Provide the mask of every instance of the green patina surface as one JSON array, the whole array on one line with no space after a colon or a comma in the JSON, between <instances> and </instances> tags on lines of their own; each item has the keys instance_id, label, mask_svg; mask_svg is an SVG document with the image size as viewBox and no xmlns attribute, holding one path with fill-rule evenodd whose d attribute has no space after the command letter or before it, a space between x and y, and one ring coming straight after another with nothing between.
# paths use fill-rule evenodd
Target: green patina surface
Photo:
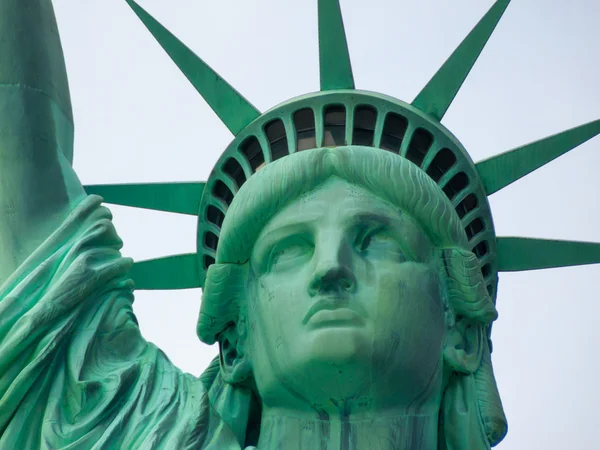
<instances>
[{"instance_id":1,"label":"green patina surface","mask_svg":"<svg viewBox=\"0 0 600 450\"><path fill-rule=\"evenodd\" d=\"M235 136L206 182L82 186L72 168L73 123L63 56L50 0L0 0L0 397L0 448L244 449L419 449L456 450L487 449L501 441L508 430L492 369L489 334L496 316L497 272L599 263L599 244L496 236L487 197L600 133L597 121L474 164L463 145L439 123L510 2L498 1L410 105L384 95L356 90L338 0L318 1L321 92L292 99L262 114L135 2L126 0L196 89ZM199 379L180 372L157 347L143 340L131 308L134 289L184 289L204 287L197 332L203 343L219 343L220 355ZM120 254L121 243L100 195L109 203L198 216L197 252L135 263Z\"/></svg>"}]
</instances>

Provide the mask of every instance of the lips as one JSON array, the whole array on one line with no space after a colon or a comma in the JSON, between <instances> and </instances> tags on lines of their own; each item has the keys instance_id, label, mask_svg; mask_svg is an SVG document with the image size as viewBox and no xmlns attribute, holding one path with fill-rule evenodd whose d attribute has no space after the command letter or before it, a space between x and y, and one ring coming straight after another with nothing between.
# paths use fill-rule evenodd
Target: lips
<instances>
[{"instance_id":1,"label":"lips","mask_svg":"<svg viewBox=\"0 0 600 450\"><path fill-rule=\"evenodd\" d=\"M304 319L303 323L312 327L341 326L359 326L364 324L364 320L362 315L354 309L349 306L347 301L342 302L336 298L326 298L318 301L311 307Z\"/></svg>"}]
</instances>

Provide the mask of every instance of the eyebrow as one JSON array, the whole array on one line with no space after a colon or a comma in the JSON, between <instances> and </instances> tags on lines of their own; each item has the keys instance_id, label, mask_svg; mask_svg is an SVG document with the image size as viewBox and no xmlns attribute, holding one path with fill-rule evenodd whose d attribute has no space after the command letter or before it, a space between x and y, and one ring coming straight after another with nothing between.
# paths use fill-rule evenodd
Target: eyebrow
<instances>
[{"instance_id":1,"label":"eyebrow","mask_svg":"<svg viewBox=\"0 0 600 450\"><path fill-rule=\"evenodd\" d=\"M387 226L391 226L396 218L389 214L382 213L376 212L371 212L367 213L357 213L351 216L348 221L349 223L354 224L366 222L379 224Z\"/></svg>"},{"instance_id":2,"label":"eyebrow","mask_svg":"<svg viewBox=\"0 0 600 450\"><path fill-rule=\"evenodd\" d=\"M284 239L291 236L301 234L308 231L310 220L299 221L284 223L280 226L276 226L271 228L265 228L255 243L254 249L251 254L251 262L261 261L264 257L264 255L270 252L275 246L278 243Z\"/></svg>"},{"instance_id":3,"label":"eyebrow","mask_svg":"<svg viewBox=\"0 0 600 450\"><path fill-rule=\"evenodd\" d=\"M321 217L321 214L314 214L310 215L302 214L300 219L298 213L290 220L281 221L281 223L268 224L261 232L258 239L269 237L274 233L279 234L285 233L286 230L292 230L303 227L306 228L308 224Z\"/></svg>"},{"instance_id":4,"label":"eyebrow","mask_svg":"<svg viewBox=\"0 0 600 450\"><path fill-rule=\"evenodd\" d=\"M402 226L407 221L407 217L402 210L389 209L391 210L382 209L381 212L357 213L351 217L355 225L364 222L383 226L386 230L398 231L394 225ZM406 241L405 236L399 235L399 242L404 252L408 254L413 259L417 260L420 253L419 248L424 244L428 246L430 245L429 239L420 227L415 229L414 240ZM408 221L411 222L415 219L409 218Z\"/></svg>"},{"instance_id":5,"label":"eyebrow","mask_svg":"<svg viewBox=\"0 0 600 450\"><path fill-rule=\"evenodd\" d=\"M346 222L351 226L357 223L363 222L378 223L389 226L397 219L401 220L402 215L401 211L395 212L391 214L383 211L379 212L362 212L359 210L349 217ZM297 220L285 221L281 224L266 227L261 234L263 234L263 238L269 238L274 235L282 235L303 228L307 229L310 223L322 216L319 213L312 216L308 216L303 215L302 220ZM395 218L394 215L400 216Z\"/></svg>"}]
</instances>

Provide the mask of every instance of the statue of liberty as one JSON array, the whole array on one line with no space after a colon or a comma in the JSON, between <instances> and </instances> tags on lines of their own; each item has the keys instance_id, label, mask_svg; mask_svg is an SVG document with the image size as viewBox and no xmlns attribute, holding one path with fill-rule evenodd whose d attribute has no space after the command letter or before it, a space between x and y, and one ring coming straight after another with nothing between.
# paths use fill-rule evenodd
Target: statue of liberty
<instances>
[{"instance_id":1,"label":"statue of liberty","mask_svg":"<svg viewBox=\"0 0 600 450\"><path fill-rule=\"evenodd\" d=\"M338 0L318 0L321 91L296 98L261 113L135 2L126 1L235 137L205 183L171 183L83 187L72 168L74 128L65 67L51 0L0 0L0 361L0 449L354 449L485 450L501 442L508 429L492 367L491 325L498 316L495 305L499 272L600 263L600 246L591 243L496 237L487 197L600 133L600 121L589 123L475 164L461 144L440 122L508 5L508 0L498 0L410 105L386 95L356 90ZM142 338L131 306L135 289L168 289L203 288L197 333L203 343L219 345L219 355L199 378L183 373L155 346ZM198 216L197 252L135 263L120 254L121 243L104 202Z\"/></svg>"}]
</instances>

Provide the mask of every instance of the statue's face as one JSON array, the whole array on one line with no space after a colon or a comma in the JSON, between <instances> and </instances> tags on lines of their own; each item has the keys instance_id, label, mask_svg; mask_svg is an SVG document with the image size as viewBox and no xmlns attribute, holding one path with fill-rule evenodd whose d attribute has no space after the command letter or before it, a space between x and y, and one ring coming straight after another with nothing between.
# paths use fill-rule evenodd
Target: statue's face
<instances>
[{"instance_id":1,"label":"statue's face","mask_svg":"<svg viewBox=\"0 0 600 450\"><path fill-rule=\"evenodd\" d=\"M351 408L353 413L384 407L411 405L415 412L426 409L429 402L438 404L441 393L441 363L445 325L434 250L416 222L410 217L367 191L337 178L332 178L323 186L288 205L266 225L256 243L251 258L253 277L248 307L248 352L259 392L264 403L272 407L307 407L320 410Z\"/></svg>"}]
</instances>

